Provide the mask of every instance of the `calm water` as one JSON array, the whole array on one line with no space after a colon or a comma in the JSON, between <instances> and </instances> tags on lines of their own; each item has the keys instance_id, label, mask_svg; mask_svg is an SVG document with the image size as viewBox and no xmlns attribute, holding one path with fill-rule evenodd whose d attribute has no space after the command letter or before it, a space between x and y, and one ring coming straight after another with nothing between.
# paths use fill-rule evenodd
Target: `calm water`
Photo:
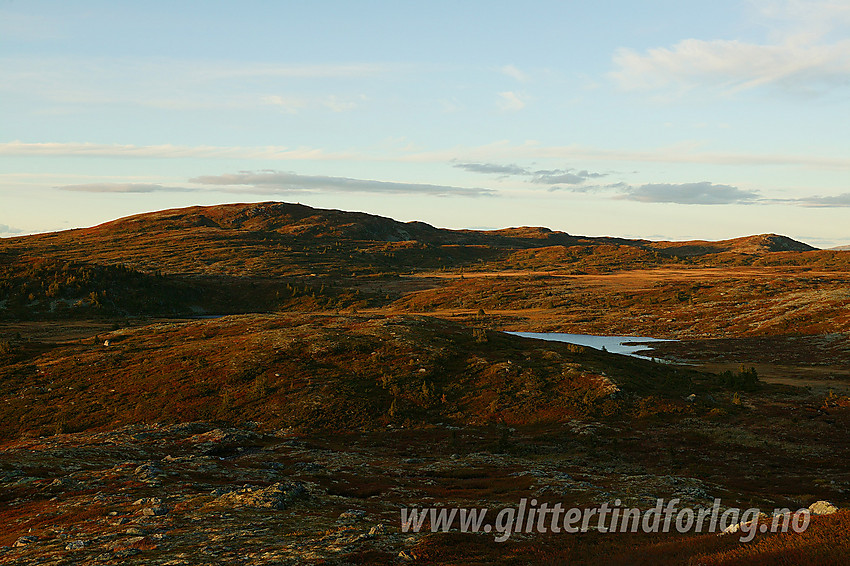
<instances>
[{"instance_id":1,"label":"calm water","mask_svg":"<svg viewBox=\"0 0 850 566\"><path fill-rule=\"evenodd\" d=\"M506 332L510 334L530 338L552 341L565 342L594 348L600 350L604 347L609 352L629 355L650 360L650 356L636 354L636 352L650 348L647 344L653 342L664 342L668 340L645 337L623 336L605 336L558 333L514 332Z\"/></svg>"}]
</instances>

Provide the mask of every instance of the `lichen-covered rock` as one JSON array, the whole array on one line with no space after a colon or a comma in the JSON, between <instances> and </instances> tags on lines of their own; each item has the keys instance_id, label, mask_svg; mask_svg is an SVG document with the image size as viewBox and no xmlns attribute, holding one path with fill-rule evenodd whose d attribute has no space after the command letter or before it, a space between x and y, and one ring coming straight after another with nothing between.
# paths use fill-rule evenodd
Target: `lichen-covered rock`
<instances>
[{"instance_id":1,"label":"lichen-covered rock","mask_svg":"<svg viewBox=\"0 0 850 566\"><path fill-rule=\"evenodd\" d=\"M81 550L88 546L86 542L82 540L73 540L66 544L65 549L69 551Z\"/></svg>"},{"instance_id":2,"label":"lichen-covered rock","mask_svg":"<svg viewBox=\"0 0 850 566\"><path fill-rule=\"evenodd\" d=\"M364 510L350 509L340 514L337 521L342 522L347 522L358 521L364 518L366 514Z\"/></svg>"},{"instance_id":3,"label":"lichen-covered rock","mask_svg":"<svg viewBox=\"0 0 850 566\"><path fill-rule=\"evenodd\" d=\"M812 515L826 515L836 513L839 509L829 501L821 500L810 505L808 509Z\"/></svg>"},{"instance_id":4,"label":"lichen-covered rock","mask_svg":"<svg viewBox=\"0 0 850 566\"><path fill-rule=\"evenodd\" d=\"M147 462L136 467L133 473L140 481L147 481L156 480L157 476L162 473L162 470L156 466L153 462Z\"/></svg>"},{"instance_id":5,"label":"lichen-covered rock","mask_svg":"<svg viewBox=\"0 0 850 566\"><path fill-rule=\"evenodd\" d=\"M218 496L215 503L238 507L250 507L269 508L281 510L286 508L289 503L296 499L305 497L307 493L302 483L297 482L285 483L277 482L267 487L246 486L240 489L228 492Z\"/></svg>"},{"instance_id":6,"label":"lichen-covered rock","mask_svg":"<svg viewBox=\"0 0 850 566\"><path fill-rule=\"evenodd\" d=\"M37 541L39 537L35 536L22 536L17 539L13 545L15 547L21 547L29 545Z\"/></svg>"},{"instance_id":7,"label":"lichen-covered rock","mask_svg":"<svg viewBox=\"0 0 850 566\"><path fill-rule=\"evenodd\" d=\"M154 506L150 507L142 508L142 515L151 517L154 516L161 516L167 514L167 508L163 506Z\"/></svg>"}]
</instances>

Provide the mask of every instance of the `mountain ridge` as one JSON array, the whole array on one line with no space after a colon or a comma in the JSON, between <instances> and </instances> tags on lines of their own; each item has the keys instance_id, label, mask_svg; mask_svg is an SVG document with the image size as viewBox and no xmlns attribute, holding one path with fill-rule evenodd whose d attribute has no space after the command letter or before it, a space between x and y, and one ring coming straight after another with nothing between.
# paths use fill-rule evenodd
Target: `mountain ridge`
<instances>
[{"instance_id":1,"label":"mountain ridge","mask_svg":"<svg viewBox=\"0 0 850 566\"><path fill-rule=\"evenodd\" d=\"M148 230L211 229L256 232L275 232L282 235L321 238L345 238L355 240L390 242L414 241L438 245L483 245L532 248L559 245L615 244L632 246L689 256L728 251L751 253L782 251L813 251L817 248L783 235L771 233L720 240L659 241L603 236L581 236L540 226L517 226L491 230L453 229L439 228L421 221L402 222L389 217L362 212L315 208L299 204L269 201L260 203L235 203L219 205L183 207L130 215L90 227L4 239L19 241L33 240L59 234L103 235Z\"/></svg>"}]
</instances>

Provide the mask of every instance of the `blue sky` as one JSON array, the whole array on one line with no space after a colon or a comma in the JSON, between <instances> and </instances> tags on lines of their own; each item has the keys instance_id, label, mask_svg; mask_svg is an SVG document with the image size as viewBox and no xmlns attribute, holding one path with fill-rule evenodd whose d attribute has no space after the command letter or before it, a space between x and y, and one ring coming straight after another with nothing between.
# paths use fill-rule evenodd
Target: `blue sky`
<instances>
[{"instance_id":1,"label":"blue sky","mask_svg":"<svg viewBox=\"0 0 850 566\"><path fill-rule=\"evenodd\" d=\"M782 233L821 247L850 243L850 1L591 2L377 2L280 1L60 2L0 0L0 237L83 226L134 213L187 205L277 200L374 213L455 228L496 228L519 225L542 225L576 234L673 239L716 239L768 232Z\"/></svg>"}]
</instances>

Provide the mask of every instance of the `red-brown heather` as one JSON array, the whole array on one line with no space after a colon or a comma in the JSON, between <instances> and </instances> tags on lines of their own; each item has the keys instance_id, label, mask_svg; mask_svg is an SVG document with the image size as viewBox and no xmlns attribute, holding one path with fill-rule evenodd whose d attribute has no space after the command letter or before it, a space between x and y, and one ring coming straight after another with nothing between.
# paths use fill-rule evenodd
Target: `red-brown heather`
<instances>
[{"instance_id":1,"label":"red-brown heather","mask_svg":"<svg viewBox=\"0 0 850 566\"><path fill-rule=\"evenodd\" d=\"M91 228L0 240L0 525L0 562L43 560L211 563L380 564L411 560L424 564L840 564L849 551L846 511L815 518L805 533L758 534L751 543L710 533L522 534L500 544L484 533L400 533L400 506L503 507L526 497L588 508L619 497L627 506L652 507L656 497L679 497L686 506L708 505L717 496L726 507L799 508L823 499L845 508L850 487L850 369L850 252L817 250L783 236L760 235L719 242L660 242L579 236L532 227L493 231L445 230L418 223L278 202L178 209L129 217ZM646 359L504 334L502 330L644 336L679 340L654 344Z\"/></svg>"}]
</instances>

